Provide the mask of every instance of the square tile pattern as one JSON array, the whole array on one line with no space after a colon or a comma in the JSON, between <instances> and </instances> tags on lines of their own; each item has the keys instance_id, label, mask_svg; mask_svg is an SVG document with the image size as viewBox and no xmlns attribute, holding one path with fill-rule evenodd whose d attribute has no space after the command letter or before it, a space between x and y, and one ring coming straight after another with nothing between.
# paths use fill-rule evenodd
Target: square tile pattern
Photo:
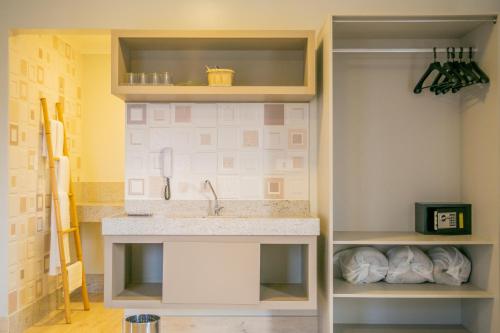
<instances>
[{"instance_id":1,"label":"square tile pattern","mask_svg":"<svg viewBox=\"0 0 500 333\"><path fill-rule=\"evenodd\" d=\"M72 47L57 36L45 35L25 35L21 34L9 37L9 126L8 130L9 156L9 189L8 254L9 258L8 277L8 308L9 316L16 316L54 292L60 287L60 278L47 276L48 269L50 242L50 207L51 201L48 162L43 155L42 122L39 97L47 98L51 118L55 119L55 102L63 102L66 122L65 127L71 151L72 179L78 182L81 176L81 101L81 57ZM129 121L146 128L144 111L148 109L145 104L142 109L138 107L131 111ZM146 145L148 139L134 134L134 142Z\"/></svg>"},{"instance_id":2,"label":"square tile pattern","mask_svg":"<svg viewBox=\"0 0 500 333\"><path fill-rule=\"evenodd\" d=\"M126 173L125 192L126 200L162 200L164 182L163 169L171 170L171 200L198 200L207 198L207 192L203 185L203 179L210 179L222 199L247 200L307 200L309 191L308 172L309 113L308 104L300 103L129 103L126 107ZM167 160L170 165L164 166L164 157L161 150L166 147L172 148L172 158Z\"/></svg>"}]
</instances>

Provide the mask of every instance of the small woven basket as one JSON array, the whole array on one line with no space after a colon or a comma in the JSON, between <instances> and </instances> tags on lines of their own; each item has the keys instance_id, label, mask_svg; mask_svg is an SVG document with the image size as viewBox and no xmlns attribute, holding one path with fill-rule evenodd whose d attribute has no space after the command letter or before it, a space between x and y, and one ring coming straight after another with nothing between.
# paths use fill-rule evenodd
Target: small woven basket
<instances>
[{"instance_id":1,"label":"small woven basket","mask_svg":"<svg viewBox=\"0 0 500 333\"><path fill-rule=\"evenodd\" d=\"M207 68L208 84L209 86L222 87L232 86L233 79L234 75L235 72L233 70L229 69L209 68L208 70Z\"/></svg>"}]
</instances>

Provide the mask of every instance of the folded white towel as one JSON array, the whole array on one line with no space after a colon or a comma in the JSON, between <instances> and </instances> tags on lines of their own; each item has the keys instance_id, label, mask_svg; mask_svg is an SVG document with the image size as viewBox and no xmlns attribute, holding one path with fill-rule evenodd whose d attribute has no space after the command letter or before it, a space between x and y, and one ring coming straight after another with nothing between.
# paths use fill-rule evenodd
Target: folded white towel
<instances>
[{"instance_id":1,"label":"folded white towel","mask_svg":"<svg viewBox=\"0 0 500 333\"><path fill-rule=\"evenodd\" d=\"M57 235L57 227L56 216L54 208L54 202L52 199L51 210L51 230L50 253L49 271L49 275L56 275L60 273L60 266L59 249ZM70 226L70 219L69 198L67 192L60 192L58 194L61 218L62 229L68 229ZM63 242L66 261L68 263L70 262L69 241L69 235L65 234L63 237Z\"/></svg>"},{"instance_id":2,"label":"folded white towel","mask_svg":"<svg viewBox=\"0 0 500 333\"><path fill-rule=\"evenodd\" d=\"M69 192L70 176L70 171L69 160L67 156L61 156L59 160L59 161L56 162L56 175L58 188L58 192L62 192L67 193Z\"/></svg>"},{"instance_id":3,"label":"folded white towel","mask_svg":"<svg viewBox=\"0 0 500 333\"><path fill-rule=\"evenodd\" d=\"M64 135L64 127L62 122L55 120L51 120L50 123L51 137L54 157L59 157L63 155ZM44 130L43 141L43 153L42 151L43 156L48 156L47 144L45 136L45 132Z\"/></svg>"},{"instance_id":4,"label":"folded white towel","mask_svg":"<svg viewBox=\"0 0 500 333\"><path fill-rule=\"evenodd\" d=\"M76 289L82 286L82 262L80 261L76 261L76 262L72 264L67 267L68 272L68 276L69 286L70 293L74 291Z\"/></svg>"}]
</instances>

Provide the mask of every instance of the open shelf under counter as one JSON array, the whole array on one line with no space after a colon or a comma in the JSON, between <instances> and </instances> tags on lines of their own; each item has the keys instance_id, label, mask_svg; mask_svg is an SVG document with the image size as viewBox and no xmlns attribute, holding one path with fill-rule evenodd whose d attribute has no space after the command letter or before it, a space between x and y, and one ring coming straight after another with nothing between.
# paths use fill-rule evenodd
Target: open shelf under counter
<instances>
[{"instance_id":1,"label":"open shelf under counter","mask_svg":"<svg viewBox=\"0 0 500 333\"><path fill-rule=\"evenodd\" d=\"M334 333L469 333L469 331L460 325L389 325L367 324L336 324L334 327Z\"/></svg>"},{"instance_id":2,"label":"open shelf under counter","mask_svg":"<svg viewBox=\"0 0 500 333\"><path fill-rule=\"evenodd\" d=\"M116 296L113 298L117 300L144 301L161 301L162 297L162 283L135 283L133 284L127 285L125 289Z\"/></svg>"},{"instance_id":3,"label":"open shelf under counter","mask_svg":"<svg viewBox=\"0 0 500 333\"><path fill-rule=\"evenodd\" d=\"M308 301L307 292L307 287L303 284L290 284L283 283L279 284L261 284L260 289L260 301Z\"/></svg>"},{"instance_id":4,"label":"open shelf under counter","mask_svg":"<svg viewBox=\"0 0 500 333\"><path fill-rule=\"evenodd\" d=\"M415 232L392 232L348 231L334 231L333 236L333 244L336 245L492 245L494 242L472 235L426 235Z\"/></svg>"},{"instance_id":5,"label":"open shelf under counter","mask_svg":"<svg viewBox=\"0 0 500 333\"><path fill-rule=\"evenodd\" d=\"M384 282L380 282L368 284L352 284L344 280L338 279L334 279L333 284L333 298L359 298L408 299L485 299L494 298L493 294L477 287L470 283L464 284L460 286L452 286L432 283L412 284L391 284Z\"/></svg>"}]
</instances>

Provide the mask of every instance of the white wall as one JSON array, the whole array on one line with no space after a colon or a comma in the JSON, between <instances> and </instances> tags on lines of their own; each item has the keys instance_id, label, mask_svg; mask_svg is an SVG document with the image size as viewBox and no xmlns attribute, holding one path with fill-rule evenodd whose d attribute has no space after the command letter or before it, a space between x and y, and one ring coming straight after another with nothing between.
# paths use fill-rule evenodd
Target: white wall
<instances>
[{"instance_id":1,"label":"white wall","mask_svg":"<svg viewBox=\"0 0 500 333\"><path fill-rule=\"evenodd\" d=\"M422 11L448 13L452 11L477 12L492 10L500 10L500 3L496 0L417 0L349 0L256 0L252 1L234 0L188 0L184 1L168 0L150 0L146 1L126 0L119 1L101 0L73 1L57 0L2 0L8 4L10 13L6 16L8 27L58 28L117 28L121 27L134 28L241 28L245 29L252 28L319 28L327 14L332 12L345 13L353 12L374 14L379 13L404 13Z\"/></svg>"},{"instance_id":2,"label":"white wall","mask_svg":"<svg viewBox=\"0 0 500 333\"><path fill-rule=\"evenodd\" d=\"M110 54L85 54L81 57L83 62L82 85L83 98L82 123L82 132L84 140L82 150L82 182L122 182L124 178L124 115L124 102L111 94L111 66Z\"/></svg>"},{"instance_id":3,"label":"white wall","mask_svg":"<svg viewBox=\"0 0 500 333\"><path fill-rule=\"evenodd\" d=\"M211 28L233 28L250 29L283 28L316 29L322 24L328 13L347 13L352 12L376 14L381 13L444 12L442 13L500 11L500 2L496 0L445 0L441 1L429 0L412 1L390 0L347 0L256 0L252 1L220 0L195 0L191 1L163 0L146 1L124 0L120 2L109 0L68 1L62 0L1 0L0 5L0 316L5 316L7 312L6 298L7 238L7 125L7 95L8 83L7 76L8 34L6 30L16 28L71 28L75 29L88 28L98 29L121 28L159 28L182 29Z\"/></svg>"},{"instance_id":4,"label":"white wall","mask_svg":"<svg viewBox=\"0 0 500 333\"><path fill-rule=\"evenodd\" d=\"M375 231L414 231L414 202L449 202L460 201L460 144L461 140L460 109L460 96L450 94L445 96L431 97L426 94L415 95L412 90L422 71L432 60L432 54L416 57L411 54L335 54L333 64L333 101L333 124L334 230L341 231L352 230Z\"/></svg>"}]
</instances>

